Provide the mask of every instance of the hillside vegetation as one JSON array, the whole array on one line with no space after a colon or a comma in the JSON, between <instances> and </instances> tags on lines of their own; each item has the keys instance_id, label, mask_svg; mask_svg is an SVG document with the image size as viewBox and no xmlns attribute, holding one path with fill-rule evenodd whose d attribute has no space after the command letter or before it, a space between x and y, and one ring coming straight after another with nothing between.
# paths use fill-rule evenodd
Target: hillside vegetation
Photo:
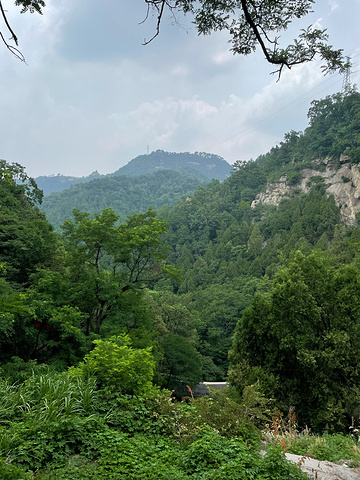
<instances>
[{"instance_id":1,"label":"hillside vegetation","mask_svg":"<svg viewBox=\"0 0 360 480\"><path fill-rule=\"evenodd\" d=\"M360 227L341 224L340 208L325 190L323 178L315 175L309 182L307 194L298 188L302 169L324 170L324 160L335 169L340 165L340 155L348 156L349 167L358 168L360 94L354 91L313 102L309 114L310 125L303 133L289 132L282 143L254 161L236 163L229 178L213 181L156 213L151 203L125 218L123 208L96 211L83 204L61 227L62 234L56 234L38 206L42 194L19 166L2 163L0 186L2 213L1 220L0 400L0 477L10 479L106 479L110 478L282 480L306 478L297 466L286 461L282 450L313 454L320 459L350 458L354 467L360 459L357 437L360 400L360 305L358 295L360 284ZM282 179L294 192L276 206L252 202L268 183ZM217 381L229 379L232 387L209 398L192 400L192 389L200 380ZM259 454L261 434L265 429L272 440L264 457ZM299 441L296 433L307 428L317 435L327 434L320 439L305 434ZM100 179L88 184L98 186Z\"/></svg>"},{"instance_id":2,"label":"hillside vegetation","mask_svg":"<svg viewBox=\"0 0 360 480\"><path fill-rule=\"evenodd\" d=\"M112 176L96 179L85 183L74 185L69 189L49 194L45 196L40 209L46 213L47 218L51 224L57 227L66 220L72 218L72 213L74 208L93 213L99 213L105 208L112 208L123 216L121 220L135 212L144 212L150 205L157 210L164 205L171 206L184 195L191 194L198 186L207 184L206 179L179 172L164 169L143 175L133 176L126 175Z\"/></svg>"}]
</instances>

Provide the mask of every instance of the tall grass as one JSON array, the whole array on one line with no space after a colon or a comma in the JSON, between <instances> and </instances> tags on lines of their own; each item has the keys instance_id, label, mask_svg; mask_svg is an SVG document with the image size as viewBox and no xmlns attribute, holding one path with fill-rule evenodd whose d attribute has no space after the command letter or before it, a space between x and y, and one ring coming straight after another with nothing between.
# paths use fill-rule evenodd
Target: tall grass
<instances>
[{"instance_id":1,"label":"tall grass","mask_svg":"<svg viewBox=\"0 0 360 480\"><path fill-rule=\"evenodd\" d=\"M93 407L95 396L95 382L91 379L84 379L71 377L66 373L56 374L52 372L45 374L34 374L26 379L23 383L11 385L8 380L0 378L0 457L6 458L24 467L37 467L64 454L71 454L76 451L77 447L86 437L91 422L95 421L95 414Z\"/></svg>"},{"instance_id":2,"label":"tall grass","mask_svg":"<svg viewBox=\"0 0 360 480\"><path fill-rule=\"evenodd\" d=\"M8 380L0 378L0 426L8 424L15 420L24 420L28 421L32 419L40 424L57 421L61 417L67 417L75 415L87 416L90 415L95 393L95 387L94 380L90 379L73 378L65 373L60 374L49 373L49 374L32 375L24 383L11 385Z\"/></svg>"}]
</instances>

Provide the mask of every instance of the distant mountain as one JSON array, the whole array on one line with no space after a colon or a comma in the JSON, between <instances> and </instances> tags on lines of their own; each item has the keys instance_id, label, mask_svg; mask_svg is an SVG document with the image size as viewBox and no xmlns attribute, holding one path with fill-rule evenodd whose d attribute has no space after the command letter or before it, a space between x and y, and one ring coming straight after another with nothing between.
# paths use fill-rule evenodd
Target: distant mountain
<instances>
[{"instance_id":1,"label":"distant mountain","mask_svg":"<svg viewBox=\"0 0 360 480\"><path fill-rule=\"evenodd\" d=\"M230 175L231 165L221 157L216 155L201 152L191 153L172 153L158 150L148 155L142 155L137 157L124 166L120 168L113 173L106 175L102 175L95 171L87 177L64 176L60 174L49 176L40 176L35 179L39 188L47 195L53 192L59 192L69 188L73 185L111 176L126 175L134 176L143 175L152 172L162 170L169 170L181 172L197 177L203 180L217 179L222 181Z\"/></svg>"},{"instance_id":2,"label":"distant mountain","mask_svg":"<svg viewBox=\"0 0 360 480\"><path fill-rule=\"evenodd\" d=\"M44 193L44 195L48 195L49 193L62 191L62 190L66 189L75 184L88 182L94 179L102 177L103 176L96 171L95 171L88 176L84 177L64 176L60 174L56 175L46 176L41 176L34 178L38 186Z\"/></svg>"},{"instance_id":3,"label":"distant mountain","mask_svg":"<svg viewBox=\"0 0 360 480\"><path fill-rule=\"evenodd\" d=\"M162 150L157 150L148 155L141 155L132 160L127 164L116 171L111 175L121 175L125 174L130 176L146 174L150 172L163 169L167 169L191 174L192 175L200 175L209 179L217 179L221 181L230 176L232 166L220 156L202 152L191 153L187 152L182 153L166 152Z\"/></svg>"},{"instance_id":4,"label":"distant mountain","mask_svg":"<svg viewBox=\"0 0 360 480\"><path fill-rule=\"evenodd\" d=\"M73 217L72 212L74 208L92 213L99 213L105 208L113 208L115 212L121 215L121 220L135 212L145 212L150 205L157 210L164 205L173 206L175 202L185 195L190 195L201 185L206 185L209 181L184 173L163 169L143 175L136 176L124 175L116 175L106 176L84 183L73 185L68 189L58 192L54 192L44 197L41 210L45 212L50 223L57 227L66 220Z\"/></svg>"}]
</instances>

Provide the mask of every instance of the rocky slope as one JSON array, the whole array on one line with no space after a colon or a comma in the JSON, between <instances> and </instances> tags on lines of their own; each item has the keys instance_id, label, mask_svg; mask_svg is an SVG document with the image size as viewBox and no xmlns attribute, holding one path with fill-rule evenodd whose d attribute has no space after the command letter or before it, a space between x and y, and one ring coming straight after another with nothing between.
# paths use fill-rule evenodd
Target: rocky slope
<instances>
[{"instance_id":1,"label":"rocky slope","mask_svg":"<svg viewBox=\"0 0 360 480\"><path fill-rule=\"evenodd\" d=\"M298 192L308 193L316 182L323 181L325 189L328 195L333 195L336 203L341 209L341 219L344 224L351 225L359 225L355 215L360 212L360 170L358 165L351 165L348 157L340 156L340 168L336 170L331 166L329 160L319 161L319 169L305 169L301 171L301 181L295 186L289 185L285 176L280 178L279 182L268 184L265 191L258 194L252 204L252 209L260 204L277 206L284 199L290 198Z\"/></svg>"}]
</instances>

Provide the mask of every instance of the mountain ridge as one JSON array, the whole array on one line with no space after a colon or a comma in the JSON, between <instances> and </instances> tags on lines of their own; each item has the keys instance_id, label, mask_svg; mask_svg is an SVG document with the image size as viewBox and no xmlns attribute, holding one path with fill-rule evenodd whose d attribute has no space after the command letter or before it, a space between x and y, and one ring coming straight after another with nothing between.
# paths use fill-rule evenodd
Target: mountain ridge
<instances>
[{"instance_id":1,"label":"mountain ridge","mask_svg":"<svg viewBox=\"0 0 360 480\"><path fill-rule=\"evenodd\" d=\"M91 181L95 179L105 178L122 175L137 176L160 170L171 170L197 177L202 180L209 180L216 179L222 181L230 175L232 166L221 157L213 154L202 152L188 153L190 152L168 152L161 150L157 150L146 155L139 155L112 173L102 175L96 170L88 176L79 177L73 176L65 176L60 174L47 176L41 176L34 178L38 186L46 195L55 192L59 192L69 188L74 185Z\"/></svg>"},{"instance_id":2,"label":"mountain ridge","mask_svg":"<svg viewBox=\"0 0 360 480\"><path fill-rule=\"evenodd\" d=\"M148 155L141 155L132 160L112 174L111 175L127 174L132 176L133 175L145 174L157 169L168 169L176 171L188 173L193 175L196 173L210 180L214 178L222 181L230 175L231 165L221 157L217 155L204 152L194 152L196 153L182 152L178 153L174 152L168 152L161 150L157 150Z\"/></svg>"}]
</instances>

